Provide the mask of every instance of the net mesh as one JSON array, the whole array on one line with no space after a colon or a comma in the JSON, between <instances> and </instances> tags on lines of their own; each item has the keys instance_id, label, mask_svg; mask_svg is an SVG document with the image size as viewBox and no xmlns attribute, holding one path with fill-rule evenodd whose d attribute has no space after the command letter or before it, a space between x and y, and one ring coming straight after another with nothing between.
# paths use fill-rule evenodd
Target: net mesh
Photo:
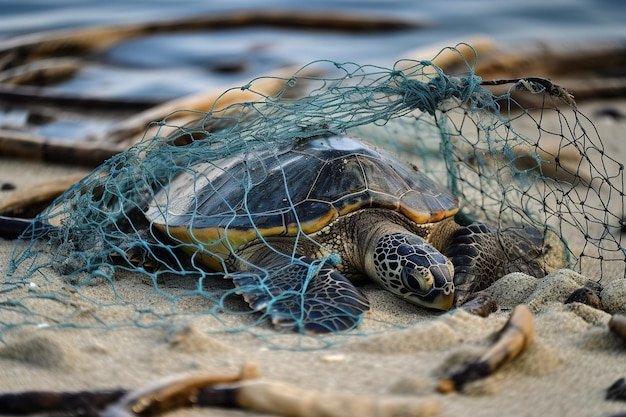
<instances>
[{"instance_id":1,"label":"net mesh","mask_svg":"<svg viewBox=\"0 0 626 417\"><path fill-rule=\"evenodd\" d=\"M205 175L206 165L239 159L262 167L270 155L276 155L286 146L308 138L347 135L359 137L400 156L452 191L460 202L459 221L484 221L504 229L522 224L553 231L567 243L570 267L583 272L594 271L596 277L624 274L625 255L619 239L624 200L623 165L606 153L593 124L578 111L568 93L542 79L513 80L507 93L498 96L491 92L468 64L462 73L446 74L431 61L400 61L391 68L324 61L314 61L284 80L284 89L269 98L258 92L258 99L203 113L182 111L150 126L143 140L100 166L64 194L35 220L16 245L0 295L0 330L28 325L98 327L157 325L203 314L223 331L256 331L265 327L272 303L285 296L301 301L310 276L319 269L339 261L332 252L320 261L309 262L301 283L288 282L280 297L263 286L265 270L244 273L251 281L246 281L219 255L213 265L266 295L267 309L253 313L237 294L239 290L220 272L207 267L201 257L211 257L211 247L186 242L171 229L159 233L145 218L155 194L164 189L167 204L175 204L178 196L167 191L171 180L184 175L192 186L212 186L227 206L236 187L245 195L267 174L263 169L245 172L222 188ZM296 241L305 237L301 224L310 219L296 218L294 248L284 253L297 265ZM211 224L213 216L234 217L243 213L234 206L222 213L188 213ZM249 224L262 241L266 233L261 217ZM539 98L541 104L533 107L522 104L525 97ZM253 93L261 78L239 88ZM274 181L283 181L287 200L293 192L283 177Z\"/></svg>"}]
</instances>

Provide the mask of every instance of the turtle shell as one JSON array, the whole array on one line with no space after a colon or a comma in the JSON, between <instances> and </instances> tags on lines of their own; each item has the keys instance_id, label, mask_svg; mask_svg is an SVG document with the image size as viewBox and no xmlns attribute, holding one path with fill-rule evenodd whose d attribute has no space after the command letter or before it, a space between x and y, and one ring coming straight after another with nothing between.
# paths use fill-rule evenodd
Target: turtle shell
<instances>
[{"instance_id":1,"label":"turtle shell","mask_svg":"<svg viewBox=\"0 0 626 417\"><path fill-rule=\"evenodd\" d=\"M173 239L186 243L201 244L211 255L203 257L203 262L214 268L220 268L222 260L241 245L262 237L295 235L300 231L309 234L317 232L339 217L360 209L381 208L397 211L419 224L435 222L455 214L458 209L458 202L448 190L417 170L394 157L352 137L339 136L301 140L279 149L259 151L220 160L198 164L178 175L166 186L156 193L146 213L147 219Z\"/></svg>"}]
</instances>

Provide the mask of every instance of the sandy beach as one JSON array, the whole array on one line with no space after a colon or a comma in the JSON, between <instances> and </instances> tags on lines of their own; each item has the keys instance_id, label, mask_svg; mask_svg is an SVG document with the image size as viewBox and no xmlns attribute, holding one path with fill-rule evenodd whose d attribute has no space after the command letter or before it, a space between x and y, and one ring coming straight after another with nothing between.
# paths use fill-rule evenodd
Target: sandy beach
<instances>
[{"instance_id":1,"label":"sandy beach","mask_svg":"<svg viewBox=\"0 0 626 417\"><path fill-rule=\"evenodd\" d=\"M224 313L220 315L221 325L210 315L190 315L184 320L175 320L150 328L131 326L102 329L49 328L44 317L34 318L37 324L2 330L0 348L0 392L31 390L84 390L141 386L167 376L182 374L236 374L245 363L258 363L262 377L321 392L345 392L360 398L377 397L407 399L423 404L422 415L453 416L607 416L626 411L626 402L605 400L606 389L618 379L626 376L626 342L608 330L607 324L612 313L626 313L626 282L623 278L623 263L604 269L602 300L608 313L579 303L562 304L571 292L589 280L598 281L598 270L583 270L582 275L566 269L539 280L520 274L510 274L488 289L501 309L487 318L476 317L461 311L438 314L407 304L372 284L365 285L363 289L373 307L358 329L347 335L328 336L317 339L291 334L280 335L262 326L251 332L230 333L223 328L245 327L254 317ZM535 317L536 340L518 359L506 365L492 377L467 385L462 393L440 394L435 390L438 380L462 361L479 357L493 342L492 336L504 325L513 307L521 303L526 304ZM40 181L79 172L80 168L6 159L0 159L0 180L13 183L17 191ZM600 108L626 109L626 102L602 101L582 104L581 111L592 117L608 151L619 161L626 161L626 148L621 144L626 118L593 117ZM133 273L116 274L116 290L159 302L145 278ZM198 409L178 410L170 415L189 416L244 416L262 415L244 411ZM1 274L5 273L14 242L0 239ZM179 311L197 311L200 300L191 300L189 306L179 306ZM89 292L107 291L110 287L106 282L89 286ZM132 322L132 317L109 317L114 322ZM48 280L62 282L62 278L47 270ZM0 308L0 326L11 318ZM97 314L133 314L120 309ZM12 191L2 191L0 198L8 197Z\"/></svg>"}]
</instances>

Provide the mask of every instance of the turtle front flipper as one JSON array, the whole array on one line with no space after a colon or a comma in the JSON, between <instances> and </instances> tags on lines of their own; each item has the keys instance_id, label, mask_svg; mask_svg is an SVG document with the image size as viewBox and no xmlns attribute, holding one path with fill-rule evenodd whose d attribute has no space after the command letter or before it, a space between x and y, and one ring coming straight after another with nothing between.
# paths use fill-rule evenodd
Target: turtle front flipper
<instances>
[{"instance_id":1,"label":"turtle front flipper","mask_svg":"<svg viewBox=\"0 0 626 417\"><path fill-rule=\"evenodd\" d=\"M499 229L497 227L481 223L473 223L468 226L459 228L452 236L448 247L445 252L454 265L454 280L456 291L456 302L458 306L478 292L483 290L506 274L514 272L521 272L540 278L553 271L567 266L567 251L563 242L553 231L549 230L544 233L530 226Z\"/></svg>"},{"instance_id":2,"label":"turtle front flipper","mask_svg":"<svg viewBox=\"0 0 626 417\"><path fill-rule=\"evenodd\" d=\"M229 274L251 308L257 311L265 311L276 328L316 334L327 333L352 329L358 325L364 313L369 310L369 302L348 279L334 270L329 264L303 256L294 258L274 251L268 247L262 247L255 250L250 264L255 265L254 269L244 266L244 261L237 261L240 272Z\"/></svg>"}]
</instances>

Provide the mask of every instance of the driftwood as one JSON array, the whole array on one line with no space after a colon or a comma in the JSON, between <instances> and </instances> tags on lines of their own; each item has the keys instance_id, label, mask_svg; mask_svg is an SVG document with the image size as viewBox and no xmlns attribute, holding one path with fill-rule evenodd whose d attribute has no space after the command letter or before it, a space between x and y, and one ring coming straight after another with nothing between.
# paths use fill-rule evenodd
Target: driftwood
<instances>
[{"instance_id":1,"label":"driftwood","mask_svg":"<svg viewBox=\"0 0 626 417\"><path fill-rule=\"evenodd\" d=\"M233 104L245 102L262 100L267 96L275 95L284 87L297 69L295 66L277 70L260 79L255 80L249 89L233 88L229 90L209 91L196 94L169 101L132 116L116 125L102 135L101 141L106 141L106 145L115 147L123 150L138 142L145 135L149 137L151 129L145 129L152 122L162 120L166 118L168 123L174 122L180 126L191 120L198 119L200 112L224 109ZM299 73L299 77L306 77L316 75L311 71ZM169 132L161 131L161 136Z\"/></svg>"},{"instance_id":2,"label":"driftwood","mask_svg":"<svg viewBox=\"0 0 626 417\"><path fill-rule=\"evenodd\" d=\"M0 154L60 162L79 163L89 166L97 165L107 158L124 150L139 139L148 123L161 120L172 111L181 109L204 111L225 106L233 102L275 94L280 86L280 79L273 84L268 79L258 83L258 97L245 90L242 97L230 94L219 103L214 100L227 88L171 101L164 104L145 99L126 99L68 96L41 87L73 76L83 65L85 56L139 36L187 31L259 26L300 29L333 30L355 33L413 29L424 27L425 23L396 18L317 12L250 10L160 22L141 23L132 25L96 27L76 30L55 31L14 38L0 43L0 98L13 103L33 103L60 108L72 107L80 118L81 111L96 109L128 113L142 112L123 120L98 136L72 142L6 129L0 132ZM476 64L476 74L486 79L508 79L534 75L552 79L554 83L566 87L578 99L594 96L623 95L626 84L624 76L626 44L622 42L578 45L542 44L499 46L491 38L482 36L467 40L474 48L457 44L458 51L449 48L439 51L444 45L408 52L401 58L429 59L449 73L454 73L467 64ZM543 98L539 95L516 93L523 100L534 101L534 105L541 105ZM293 68L268 73L288 80ZM493 86L495 92L506 92L510 86ZM481 59L476 61L476 52Z\"/></svg>"},{"instance_id":3,"label":"driftwood","mask_svg":"<svg viewBox=\"0 0 626 417\"><path fill-rule=\"evenodd\" d=\"M85 411L83 415L106 417L154 416L184 407L227 407L289 417L341 417L345 416L378 417L411 416L432 416L440 411L440 404L434 400L395 396L383 396L306 390L289 384L260 378L257 364L245 364L238 375L184 375L163 379L134 390L109 390L66 392L41 391L0 394L0 414L30 414L53 413L57 415L71 415L78 406ZM490 375L502 365L515 358L532 343L534 336L534 322L532 314L526 306L520 305L514 309L493 346L476 362L440 381L437 389L443 393L461 389L465 383Z\"/></svg>"},{"instance_id":4,"label":"driftwood","mask_svg":"<svg viewBox=\"0 0 626 417\"><path fill-rule=\"evenodd\" d=\"M140 23L131 25L105 26L74 30L61 30L23 36L0 42L0 99L15 104L29 105L33 103L59 108L71 108L79 118L83 111L105 110L116 114L141 111L94 138L71 142L24 132L4 129L0 133L0 154L66 163L78 163L88 166L96 166L109 157L126 149L141 138L146 126L151 122L158 121L177 109L205 111L222 108L236 102L255 100L278 93L295 71L295 67L274 70L265 75L277 78L260 80L248 90L231 91L222 96L228 85L216 91L203 92L164 103L143 99L95 98L57 93L41 87L73 77L84 65L84 57L137 37L157 34L260 26L301 30L329 30L353 33L370 33L411 29L423 27L423 22L399 18L331 12L307 12L275 10L251 10L207 15L169 21ZM186 122L179 113L177 122Z\"/></svg>"},{"instance_id":5,"label":"driftwood","mask_svg":"<svg viewBox=\"0 0 626 417\"><path fill-rule=\"evenodd\" d=\"M167 116L170 123L174 121L180 126L188 121L200 117L198 112L205 112L214 109L218 110L235 103L259 100L263 97L277 94L284 87L294 72L295 68L285 68L268 75L274 78L262 78L253 83L249 89L212 90L169 101L134 115L118 123L95 138L91 138L87 141L72 142L45 137L25 132L0 129L0 154L63 163L79 163L86 166L96 166L112 156L125 150L140 140L151 131L145 129L150 122L162 120ZM302 72L301 77L312 76L313 72ZM171 113L182 109L186 110L171 114Z\"/></svg>"},{"instance_id":6,"label":"driftwood","mask_svg":"<svg viewBox=\"0 0 626 417\"><path fill-rule=\"evenodd\" d=\"M22 217L32 218L51 203L54 199L64 192L71 186L82 178L85 174L77 174L64 177L57 179L36 184L26 189L13 192L12 194L0 201L0 216Z\"/></svg>"},{"instance_id":7,"label":"driftwood","mask_svg":"<svg viewBox=\"0 0 626 417\"><path fill-rule=\"evenodd\" d=\"M184 376L167 378L141 388L127 392L124 396L109 406L101 414L108 417L120 417L138 415L154 415L173 410L178 408L197 404L200 390L219 384L231 384L259 378L259 371L257 366L252 364L246 364L238 375L214 375Z\"/></svg>"},{"instance_id":8,"label":"driftwood","mask_svg":"<svg viewBox=\"0 0 626 417\"><path fill-rule=\"evenodd\" d=\"M500 332L496 343L483 355L478 360L467 365L462 369L440 380L438 386L438 390L443 393L448 393L454 391L460 391L465 384L490 376L499 368L504 364L516 358L521 353L528 348L534 339L534 321L531 311L524 305L518 305L512 312L507 322Z\"/></svg>"},{"instance_id":9,"label":"driftwood","mask_svg":"<svg viewBox=\"0 0 626 417\"><path fill-rule=\"evenodd\" d=\"M288 384L260 379L257 365L249 364L244 366L238 375L217 375L181 376L161 380L136 390L94 391L83 391L71 393L38 391L34 392L0 394L0 415L15 414L53 413L57 415L72 415L80 408L84 415L106 417L154 416L184 407L205 407L218 406L259 412L288 417L349 417L354 416L369 417L432 416L439 412L440 406L432 400L423 400L407 397L388 397L341 393L327 393L302 389Z\"/></svg>"},{"instance_id":10,"label":"driftwood","mask_svg":"<svg viewBox=\"0 0 626 417\"><path fill-rule=\"evenodd\" d=\"M57 30L18 37L0 42L0 83L12 85L18 87L24 84L31 84L34 79L41 86L70 75L81 67L81 61L76 58L109 48L121 42L141 36L169 33L209 30L231 29L241 27L264 27L287 28L299 30L329 30L353 33L371 33L413 29L426 26L423 22L386 16L327 12L272 10L258 10L238 11L227 13L212 13L208 15L167 21L138 23L130 25L99 26L90 28L73 30ZM35 61L44 61L40 65Z\"/></svg>"},{"instance_id":11,"label":"driftwood","mask_svg":"<svg viewBox=\"0 0 626 417\"><path fill-rule=\"evenodd\" d=\"M130 25L102 26L84 29L54 31L19 37L3 42L0 46L0 69L10 68L39 59L64 55L78 55L104 49L125 40L140 36L167 33L185 32L201 30L214 30L261 26L302 30L329 30L353 33L366 33L402 30L424 27L425 23L417 21L386 16L343 13L335 11L327 12L276 10L261 9L226 13L213 13L209 15L159 22L147 22Z\"/></svg>"}]
</instances>

